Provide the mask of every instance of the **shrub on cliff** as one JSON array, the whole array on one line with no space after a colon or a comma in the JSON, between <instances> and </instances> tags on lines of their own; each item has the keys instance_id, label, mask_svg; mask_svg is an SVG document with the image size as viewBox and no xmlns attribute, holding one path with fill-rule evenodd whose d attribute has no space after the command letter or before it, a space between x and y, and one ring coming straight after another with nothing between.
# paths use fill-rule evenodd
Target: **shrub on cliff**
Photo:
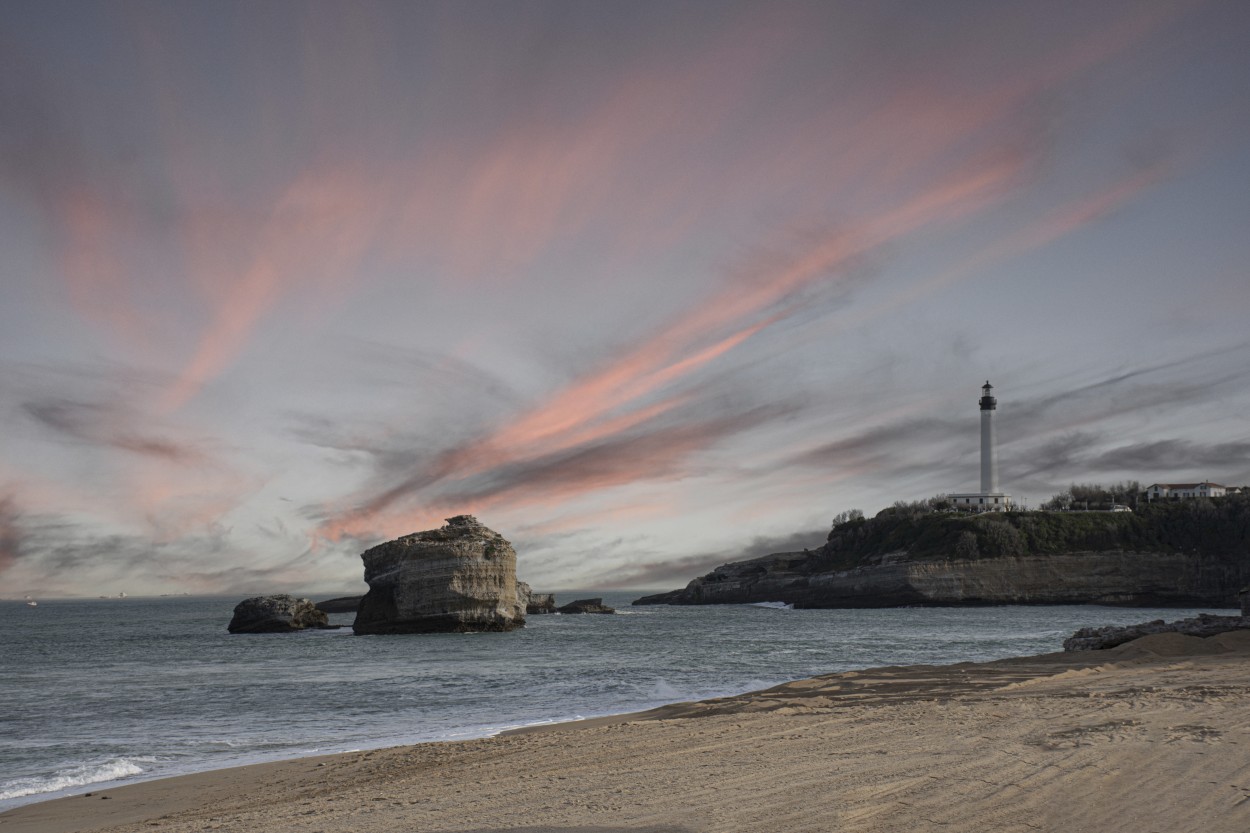
<instances>
[{"instance_id":1,"label":"shrub on cliff","mask_svg":"<svg viewBox=\"0 0 1250 833\"><path fill-rule=\"evenodd\" d=\"M1016 512L963 515L931 510L916 504L895 504L871 518L841 516L829 534L826 545L811 557L810 570L846 569L868 563L884 555L904 551L917 560L1042 555L1088 551L1189 551L1225 558L1250 558L1250 494L1236 494L1221 498L1180 501L1145 505L1137 512Z\"/></svg>"}]
</instances>

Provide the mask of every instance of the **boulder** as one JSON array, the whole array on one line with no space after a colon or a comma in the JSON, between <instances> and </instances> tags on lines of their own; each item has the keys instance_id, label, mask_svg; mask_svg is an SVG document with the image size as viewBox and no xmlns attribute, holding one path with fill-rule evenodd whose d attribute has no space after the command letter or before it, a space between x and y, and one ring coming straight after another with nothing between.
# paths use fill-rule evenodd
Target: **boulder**
<instances>
[{"instance_id":1,"label":"boulder","mask_svg":"<svg viewBox=\"0 0 1250 833\"><path fill-rule=\"evenodd\" d=\"M612 608L604 605L602 598L589 598L574 601L564 606L558 608L556 612L563 614L582 614L586 613L607 614L614 614L616 611Z\"/></svg>"},{"instance_id":2,"label":"boulder","mask_svg":"<svg viewBox=\"0 0 1250 833\"><path fill-rule=\"evenodd\" d=\"M329 628L327 615L306 598L297 598L284 593L249 598L237 604L227 630L231 633L283 633L315 628Z\"/></svg>"},{"instance_id":3,"label":"boulder","mask_svg":"<svg viewBox=\"0 0 1250 833\"><path fill-rule=\"evenodd\" d=\"M1112 648L1141 637L1154 634L1175 632L1190 636L1207 637L1235 630L1250 629L1250 617L1240 616L1222 616L1200 613L1198 617L1170 622L1159 619L1144 623L1125 626L1109 626L1097 628L1082 628L1063 642L1064 651L1071 652Z\"/></svg>"},{"instance_id":4,"label":"boulder","mask_svg":"<svg viewBox=\"0 0 1250 833\"><path fill-rule=\"evenodd\" d=\"M546 593L531 593L527 607L527 613L533 615L549 614L557 612L557 608L554 594Z\"/></svg>"},{"instance_id":5,"label":"boulder","mask_svg":"<svg viewBox=\"0 0 1250 833\"><path fill-rule=\"evenodd\" d=\"M352 628L359 634L507 631L524 625L525 600L518 597L515 551L509 542L468 514L449 518L446 525L438 529L414 533L371 548L362 554L365 580L370 589L362 599Z\"/></svg>"}]
</instances>

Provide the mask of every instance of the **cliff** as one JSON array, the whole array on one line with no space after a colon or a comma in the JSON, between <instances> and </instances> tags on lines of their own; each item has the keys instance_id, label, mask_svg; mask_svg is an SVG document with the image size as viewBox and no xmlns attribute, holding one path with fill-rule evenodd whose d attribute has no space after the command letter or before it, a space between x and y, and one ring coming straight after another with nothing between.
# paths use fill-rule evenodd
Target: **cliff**
<instances>
[{"instance_id":1,"label":"cliff","mask_svg":"<svg viewBox=\"0 0 1250 833\"><path fill-rule=\"evenodd\" d=\"M1070 604L1090 603L1153 606L1191 605L1237 607L1239 590L1250 580L1250 501L1238 495L1220 501L1194 501L1192 506L1173 504L1134 513L1061 513L1039 512L967 516L888 509L871 519L855 519L835 526L823 548L796 553L781 553L724 565L679 590L638 599L634 604L706 604L781 601L800 607L883 607L909 605Z\"/></svg>"}]
</instances>

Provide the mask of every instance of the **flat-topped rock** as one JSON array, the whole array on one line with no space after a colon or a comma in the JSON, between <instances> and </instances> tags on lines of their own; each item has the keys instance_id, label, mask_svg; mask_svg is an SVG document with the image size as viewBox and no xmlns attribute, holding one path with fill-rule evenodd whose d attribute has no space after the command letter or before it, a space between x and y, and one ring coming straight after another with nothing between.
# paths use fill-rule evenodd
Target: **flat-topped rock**
<instances>
[{"instance_id":1,"label":"flat-topped rock","mask_svg":"<svg viewBox=\"0 0 1250 833\"><path fill-rule=\"evenodd\" d=\"M524 625L526 586L518 593L515 550L503 536L482 524L470 514L450 518L442 528L407 535L372 548L362 554L368 591L362 599L352 628L359 634L507 631Z\"/></svg>"},{"instance_id":2,"label":"flat-topped rock","mask_svg":"<svg viewBox=\"0 0 1250 833\"><path fill-rule=\"evenodd\" d=\"M557 607L554 594L548 593L531 593L527 606L527 614L534 615L551 614L557 612Z\"/></svg>"},{"instance_id":3,"label":"flat-topped rock","mask_svg":"<svg viewBox=\"0 0 1250 833\"><path fill-rule=\"evenodd\" d=\"M555 610L562 614L615 614L615 609L604 605L601 597L576 600Z\"/></svg>"},{"instance_id":4,"label":"flat-topped rock","mask_svg":"<svg viewBox=\"0 0 1250 833\"><path fill-rule=\"evenodd\" d=\"M313 628L328 628L328 616L306 598L297 598L283 593L249 598L237 604L227 630L231 633L281 633L298 631Z\"/></svg>"}]
</instances>

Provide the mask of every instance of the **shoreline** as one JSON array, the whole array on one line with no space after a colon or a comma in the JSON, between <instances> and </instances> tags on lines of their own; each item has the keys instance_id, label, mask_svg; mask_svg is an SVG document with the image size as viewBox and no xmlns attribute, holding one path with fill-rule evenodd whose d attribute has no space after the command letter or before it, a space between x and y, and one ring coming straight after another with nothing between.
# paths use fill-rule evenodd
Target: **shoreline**
<instances>
[{"instance_id":1,"label":"shoreline","mask_svg":"<svg viewBox=\"0 0 1250 833\"><path fill-rule=\"evenodd\" d=\"M1250 820L1250 631L1206 638L1159 634L1104 651L1050 654L938 666L897 666L827 674L730 697L672 704L644 711L510 729L485 738L433 742L283 760L162 778L25 804L0 814L0 830L21 832L253 829L272 831L481 831L766 830L783 814L791 830L822 830L836 819L844 830L924 829L923 818L964 813L965 829L1137 830L1145 817L1159 830L1245 830ZM1116 790L1090 792L1090 783L1116 781Z\"/></svg>"}]
</instances>

